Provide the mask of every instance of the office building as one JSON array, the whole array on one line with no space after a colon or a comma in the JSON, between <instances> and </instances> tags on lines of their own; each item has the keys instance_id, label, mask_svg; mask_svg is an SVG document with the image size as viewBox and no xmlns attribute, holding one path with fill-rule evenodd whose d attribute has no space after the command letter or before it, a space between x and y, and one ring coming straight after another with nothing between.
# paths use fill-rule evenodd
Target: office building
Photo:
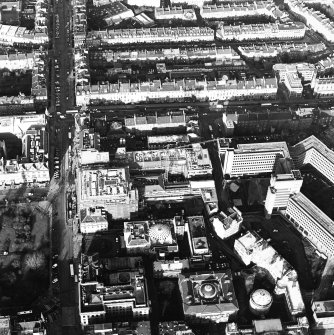
<instances>
[{"instance_id":1,"label":"office building","mask_svg":"<svg viewBox=\"0 0 334 335\"><path fill-rule=\"evenodd\" d=\"M86 208L81 210L80 211L80 231L85 234L88 233L95 233L99 231L104 231L108 230L108 222L106 218L104 213L103 208Z\"/></svg>"},{"instance_id":2,"label":"office building","mask_svg":"<svg viewBox=\"0 0 334 335\"><path fill-rule=\"evenodd\" d=\"M305 85L308 85L312 90L316 84L316 69L313 64L305 63L297 63L293 64L274 64L273 69L279 79L279 84L280 82L284 86L289 98L294 97L302 97L303 90Z\"/></svg>"},{"instance_id":3,"label":"office building","mask_svg":"<svg viewBox=\"0 0 334 335\"><path fill-rule=\"evenodd\" d=\"M290 150L291 157L293 158L296 168L300 168L305 165L309 164L313 167L329 180L332 183L334 183L334 152L318 139L312 135L293 146Z\"/></svg>"},{"instance_id":4,"label":"office building","mask_svg":"<svg viewBox=\"0 0 334 335\"><path fill-rule=\"evenodd\" d=\"M276 173L272 175L270 181L265 202L265 210L268 215L272 214L273 210L281 210L285 209L288 205L289 199L292 195L299 193L302 185L303 181L301 174L299 170L292 170L290 165L287 170L283 170L279 174L277 170ZM283 162L279 161L282 165L285 163L289 164L292 161L287 161Z\"/></svg>"},{"instance_id":5,"label":"office building","mask_svg":"<svg viewBox=\"0 0 334 335\"><path fill-rule=\"evenodd\" d=\"M222 19L237 18L253 16L266 16L276 18L274 11L275 7L272 1L254 1L256 2L233 3L226 4L222 3L218 4L207 4L200 8L200 15L205 19Z\"/></svg>"},{"instance_id":6,"label":"office building","mask_svg":"<svg viewBox=\"0 0 334 335\"><path fill-rule=\"evenodd\" d=\"M107 168L97 168L93 169L82 169L78 175L77 183L78 183L77 191L79 203L82 208L90 207L103 206L107 212L111 214L115 219L120 218L130 218L130 213L138 211L138 194L136 189L131 189L128 169L126 168L111 169Z\"/></svg>"},{"instance_id":7,"label":"office building","mask_svg":"<svg viewBox=\"0 0 334 335\"><path fill-rule=\"evenodd\" d=\"M230 269L223 272L201 273L197 273L179 274L179 287L181 294L185 319L192 323L215 323L228 322L234 317L235 317L239 309L238 303L236 298L232 281L232 275Z\"/></svg>"},{"instance_id":8,"label":"office building","mask_svg":"<svg viewBox=\"0 0 334 335\"><path fill-rule=\"evenodd\" d=\"M216 233L221 239L225 239L230 237L238 232L243 221L242 215L240 211L235 207L227 209L226 214L222 211L216 214L209 219Z\"/></svg>"},{"instance_id":9,"label":"office building","mask_svg":"<svg viewBox=\"0 0 334 335\"><path fill-rule=\"evenodd\" d=\"M210 41L214 41L214 30L207 27L178 27L174 28L168 27L163 27L159 28L151 28L131 29L127 29L91 31L87 33L87 47L97 47L107 45L122 44L145 43L168 43L172 42L177 43L181 42Z\"/></svg>"},{"instance_id":10,"label":"office building","mask_svg":"<svg viewBox=\"0 0 334 335\"><path fill-rule=\"evenodd\" d=\"M295 15L305 22L310 28L318 33L323 36L326 40L330 42L334 42L334 28L330 18L325 15L319 11L310 8L305 4L303 0L284 0L285 4L287 4L290 10Z\"/></svg>"},{"instance_id":11,"label":"office building","mask_svg":"<svg viewBox=\"0 0 334 335\"><path fill-rule=\"evenodd\" d=\"M279 159L286 159L290 157L286 142L267 142L264 143L238 144L236 149L225 147L220 147L219 152L221 157L223 169L223 175L227 175L231 178L236 177L265 174L272 174L275 170Z\"/></svg>"},{"instance_id":12,"label":"office building","mask_svg":"<svg viewBox=\"0 0 334 335\"><path fill-rule=\"evenodd\" d=\"M127 153L127 160L129 167L131 173L146 171L157 172L157 174L165 173L166 177L176 175L181 175L187 179L203 176L203 177L212 175L212 166L208 151L208 149L204 149L200 144L196 143L188 147L179 149L179 148L160 150L138 151Z\"/></svg>"},{"instance_id":13,"label":"office building","mask_svg":"<svg viewBox=\"0 0 334 335\"><path fill-rule=\"evenodd\" d=\"M293 270L290 264L269 245L266 241L261 238L254 232L248 232L235 241L234 248L235 252L246 265L253 263L258 267L265 269L270 279L275 285L275 295L284 295L289 310L292 315L300 315L304 313L305 308L295 270Z\"/></svg>"},{"instance_id":14,"label":"office building","mask_svg":"<svg viewBox=\"0 0 334 335\"><path fill-rule=\"evenodd\" d=\"M290 198L284 215L305 238L310 241L315 248L326 256L329 257L334 255L334 225L333 221L308 199L302 193L298 193Z\"/></svg>"},{"instance_id":15,"label":"office building","mask_svg":"<svg viewBox=\"0 0 334 335\"><path fill-rule=\"evenodd\" d=\"M294 335L309 335L309 325L308 321L306 317L297 317L294 321L288 322L283 323L280 319L273 319L253 320L251 325L247 327L244 326L240 327L235 323L228 323L225 330L226 335L250 335L271 334Z\"/></svg>"},{"instance_id":16,"label":"office building","mask_svg":"<svg viewBox=\"0 0 334 335\"><path fill-rule=\"evenodd\" d=\"M112 317L122 318L127 321L130 318L135 320L148 318L150 308L148 301L146 281L143 275L142 271L132 271L112 272L108 270L100 268L96 270L96 281L80 282L80 301L79 310L81 325L85 326L89 324L102 323ZM102 275L105 271L105 276Z\"/></svg>"},{"instance_id":17,"label":"office building","mask_svg":"<svg viewBox=\"0 0 334 335\"><path fill-rule=\"evenodd\" d=\"M30 129L43 129L46 124L46 119L45 114L35 114L31 115L22 115L0 116L0 133L10 133L23 140L24 136L30 134ZM35 134L35 130L31 133Z\"/></svg>"},{"instance_id":18,"label":"office building","mask_svg":"<svg viewBox=\"0 0 334 335\"><path fill-rule=\"evenodd\" d=\"M295 23L289 22L291 23L271 23L265 24L243 25L221 25L216 34L217 38L225 41L229 41L233 40L237 41L254 40L269 40L280 39L284 40L295 39L302 39L305 34L306 28L304 24L300 22Z\"/></svg>"},{"instance_id":19,"label":"office building","mask_svg":"<svg viewBox=\"0 0 334 335\"><path fill-rule=\"evenodd\" d=\"M197 19L194 9L183 9L181 5L176 7L159 8L155 8L154 13L154 18L157 20L182 20L189 21L193 20L196 21Z\"/></svg>"},{"instance_id":20,"label":"office building","mask_svg":"<svg viewBox=\"0 0 334 335\"><path fill-rule=\"evenodd\" d=\"M277 87L277 78L255 78L252 80L230 80L223 78L218 80L210 81L189 80L187 79L168 81L152 80L154 81L136 83L132 82L120 82L113 84L106 82L93 85L88 84L76 86L76 102L79 107L84 104L88 105L93 101L109 101L129 103L134 103L144 101L179 101L186 98L195 98L200 101L211 100L244 100L248 97L252 97L252 99L269 99L276 98L278 85Z\"/></svg>"}]
</instances>

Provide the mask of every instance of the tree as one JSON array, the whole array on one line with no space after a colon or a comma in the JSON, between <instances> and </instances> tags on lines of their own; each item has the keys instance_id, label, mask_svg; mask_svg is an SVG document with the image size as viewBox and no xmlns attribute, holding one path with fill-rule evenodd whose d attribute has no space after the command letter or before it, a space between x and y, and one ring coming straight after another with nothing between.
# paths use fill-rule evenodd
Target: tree
<instances>
[{"instance_id":1,"label":"tree","mask_svg":"<svg viewBox=\"0 0 334 335\"><path fill-rule=\"evenodd\" d=\"M45 257L43 253L39 252L34 252L34 253L26 255L24 263L25 265L26 270L39 270L45 266Z\"/></svg>"}]
</instances>

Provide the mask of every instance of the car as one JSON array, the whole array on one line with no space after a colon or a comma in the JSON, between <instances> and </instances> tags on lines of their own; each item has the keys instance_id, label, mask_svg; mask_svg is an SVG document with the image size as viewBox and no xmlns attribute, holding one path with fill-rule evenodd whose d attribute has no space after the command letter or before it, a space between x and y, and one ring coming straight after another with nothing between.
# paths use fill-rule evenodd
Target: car
<instances>
[{"instance_id":1,"label":"car","mask_svg":"<svg viewBox=\"0 0 334 335\"><path fill-rule=\"evenodd\" d=\"M274 233L278 233L280 231L276 229L273 230Z\"/></svg>"},{"instance_id":2,"label":"car","mask_svg":"<svg viewBox=\"0 0 334 335\"><path fill-rule=\"evenodd\" d=\"M52 266L53 269L58 267L58 264L56 263L55 262Z\"/></svg>"},{"instance_id":3,"label":"car","mask_svg":"<svg viewBox=\"0 0 334 335\"><path fill-rule=\"evenodd\" d=\"M58 282L58 278L56 276L52 281L53 285L54 284Z\"/></svg>"},{"instance_id":4,"label":"car","mask_svg":"<svg viewBox=\"0 0 334 335\"><path fill-rule=\"evenodd\" d=\"M54 254L52 257L52 260L57 260L59 256L58 254ZM58 213L55 213L55 215L58 215Z\"/></svg>"}]
</instances>

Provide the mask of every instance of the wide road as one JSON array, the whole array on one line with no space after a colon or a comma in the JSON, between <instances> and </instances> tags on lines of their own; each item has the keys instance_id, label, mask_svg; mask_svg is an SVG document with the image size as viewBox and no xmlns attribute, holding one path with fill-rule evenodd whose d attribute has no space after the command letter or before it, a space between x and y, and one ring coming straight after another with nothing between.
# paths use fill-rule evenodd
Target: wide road
<instances>
[{"instance_id":1,"label":"wide road","mask_svg":"<svg viewBox=\"0 0 334 335\"><path fill-rule=\"evenodd\" d=\"M53 243L53 252L59 255L58 268L59 266L59 296L61 304L61 326L59 330L53 330L51 334L71 335L82 334L78 312L78 304L77 285L74 281L74 278L70 276L69 264L73 257L73 237L72 226L68 224L66 208L67 204L67 192L70 187L68 180L68 151L69 141L68 137L69 125L67 121L64 125L60 116L61 114L65 114L66 110L71 108L74 104L74 90L72 72L73 60L72 37L72 25L71 21L72 15L71 2L64 0L54 0L53 7L52 43L53 47L50 53L50 57L52 57L51 86L51 103L49 111L52 116L49 121L51 130L50 135L50 168L53 173L54 169L54 149L58 148L60 155L60 179L54 181L58 186L58 193L56 199L53 203L53 210L54 216L52 241ZM60 106L56 106L56 82L60 89ZM55 58L59 66L59 76L56 75L55 66ZM59 28L55 26L59 17ZM59 33L55 34L57 29L59 29Z\"/></svg>"}]
</instances>

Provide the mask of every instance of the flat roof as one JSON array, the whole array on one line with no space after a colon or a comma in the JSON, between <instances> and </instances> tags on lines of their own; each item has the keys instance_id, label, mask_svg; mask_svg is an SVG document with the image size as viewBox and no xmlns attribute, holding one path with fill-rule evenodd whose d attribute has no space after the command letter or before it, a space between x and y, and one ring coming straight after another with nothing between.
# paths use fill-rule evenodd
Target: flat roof
<instances>
[{"instance_id":1,"label":"flat roof","mask_svg":"<svg viewBox=\"0 0 334 335\"><path fill-rule=\"evenodd\" d=\"M303 211L309 216L323 227L326 231L332 235L334 235L334 222L323 212L312 202L305 196L300 192L299 193L291 197L290 200L296 202Z\"/></svg>"}]
</instances>

